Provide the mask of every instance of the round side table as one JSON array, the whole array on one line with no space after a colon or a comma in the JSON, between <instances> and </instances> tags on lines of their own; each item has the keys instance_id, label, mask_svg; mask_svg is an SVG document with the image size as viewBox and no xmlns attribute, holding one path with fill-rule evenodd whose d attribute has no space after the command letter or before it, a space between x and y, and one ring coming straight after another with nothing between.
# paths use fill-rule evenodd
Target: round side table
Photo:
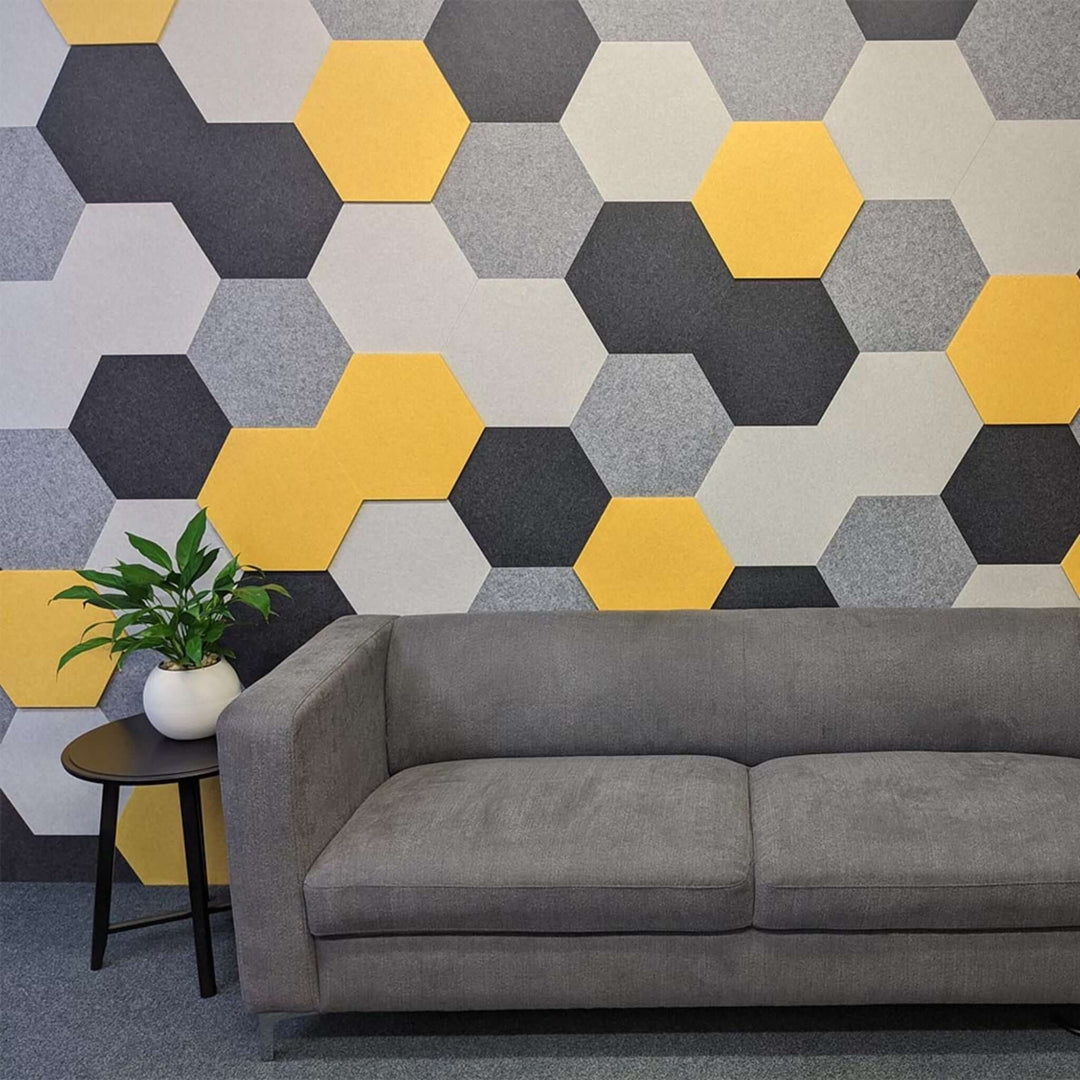
<instances>
[{"instance_id":1,"label":"round side table","mask_svg":"<svg viewBox=\"0 0 1080 1080\"><path fill-rule=\"evenodd\" d=\"M91 970L101 969L108 935L133 929L191 918L192 922L200 992L202 998L217 994L209 917L211 913L230 910L231 904L210 904L207 881L200 780L218 775L216 738L185 741L169 740L157 732L142 713L95 728L72 741L62 753L61 762L66 771L80 779L102 784L102 793L91 950ZM117 923L109 923L119 794L120 785L154 785L172 783L178 785L191 910L170 912Z\"/></svg>"}]
</instances>

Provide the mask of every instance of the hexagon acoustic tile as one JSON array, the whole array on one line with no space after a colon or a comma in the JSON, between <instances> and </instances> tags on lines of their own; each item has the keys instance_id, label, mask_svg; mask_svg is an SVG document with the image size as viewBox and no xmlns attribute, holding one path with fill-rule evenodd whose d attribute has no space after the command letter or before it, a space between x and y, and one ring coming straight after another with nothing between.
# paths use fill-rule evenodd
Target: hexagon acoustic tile
<instances>
[{"instance_id":1,"label":"hexagon acoustic tile","mask_svg":"<svg viewBox=\"0 0 1080 1080\"><path fill-rule=\"evenodd\" d=\"M570 423L606 357L606 351L564 280L558 279L486 279L479 282L465 306L443 351L447 362L486 424L494 426L565 426Z\"/></svg>"},{"instance_id":2,"label":"hexagon acoustic tile","mask_svg":"<svg viewBox=\"0 0 1080 1080\"><path fill-rule=\"evenodd\" d=\"M848 0L848 4L867 40L954 40L977 1L975 0L874 0Z\"/></svg>"},{"instance_id":3,"label":"hexagon acoustic tile","mask_svg":"<svg viewBox=\"0 0 1080 1080\"><path fill-rule=\"evenodd\" d=\"M1080 410L1074 418L1070 426L1073 433L1076 437L1078 443L1080 443Z\"/></svg>"},{"instance_id":4,"label":"hexagon acoustic tile","mask_svg":"<svg viewBox=\"0 0 1080 1080\"><path fill-rule=\"evenodd\" d=\"M731 573L734 564L694 498L612 498L573 568L600 610L709 609Z\"/></svg>"},{"instance_id":5,"label":"hexagon acoustic tile","mask_svg":"<svg viewBox=\"0 0 1080 1080\"><path fill-rule=\"evenodd\" d=\"M820 278L862 203L862 196L824 126L819 123L734 123L693 197L693 204L735 278Z\"/></svg>"},{"instance_id":6,"label":"hexagon acoustic tile","mask_svg":"<svg viewBox=\"0 0 1080 1080\"><path fill-rule=\"evenodd\" d=\"M813 566L744 566L735 568L713 605L717 610L777 608L837 607L837 603L817 568Z\"/></svg>"},{"instance_id":7,"label":"hexagon acoustic tile","mask_svg":"<svg viewBox=\"0 0 1080 1080\"><path fill-rule=\"evenodd\" d=\"M244 0L183 0L172 14L160 39L161 48L208 122L292 122L330 41L330 36L308 0L260 0L256 11Z\"/></svg>"},{"instance_id":8,"label":"hexagon acoustic tile","mask_svg":"<svg viewBox=\"0 0 1080 1080\"><path fill-rule=\"evenodd\" d=\"M105 649L94 650L76 658L58 673L57 664L61 655L79 640L84 629L93 622L107 620L108 612L72 601L49 602L54 595L70 586L85 584L72 570L1 570L0 575L0 685L17 708L91 708L97 704L113 667L113 662Z\"/></svg>"},{"instance_id":9,"label":"hexagon acoustic tile","mask_svg":"<svg viewBox=\"0 0 1080 1080\"><path fill-rule=\"evenodd\" d=\"M1061 563L1061 567L1076 593L1080 599L1080 534Z\"/></svg>"},{"instance_id":10,"label":"hexagon acoustic tile","mask_svg":"<svg viewBox=\"0 0 1080 1080\"><path fill-rule=\"evenodd\" d=\"M220 283L188 352L191 361L233 426L311 426L316 423L351 355L350 347L307 281L276 279L226 279Z\"/></svg>"},{"instance_id":11,"label":"hexagon acoustic tile","mask_svg":"<svg viewBox=\"0 0 1080 1080\"><path fill-rule=\"evenodd\" d=\"M993 115L954 41L869 41L863 49L825 116L825 124L867 199L949 199L993 125Z\"/></svg>"},{"instance_id":12,"label":"hexagon acoustic tile","mask_svg":"<svg viewBox=\"0 0 1080 1080\"><path fill-rule=\"evenodd\" d=\"M47 568L82 565L102 528L115 499L73 436L64 429L28 429L24 430L0 430L0 489L4 494L4 511L0 518L0 566L9 569Z\"/></svg>"},{"instance_id":13,"label":"hexagon acoustic tile","mask_svg":"<svg viewBox=\"0 0 1080 1080\"><path fill-rule=\"evenodd\" d=\"M691 352L716 324L715 313L726 302L732 286L732 277L696 212L689 203L606 203L597 216L565 279L610 353Z\"/></svg>"},{"instance_id":14,"label":"hexagon acoustic tile","mask_svg":"<svg viewBox=\"0 0 1080 1080\"><path fill-rule=\"evenodd\" d=\"M469 609L473 612L549 611L595 610L595 605L571 567L497 567L491 569Z\"/></svg>"},{"instance_id":15,"label":"hexagon acoustic tile","mask_svg":"<svg viewBox=\"0 0 1080 1080\"><path fill-rule=\"evenodd\" d=\"M143 687L150 673L164 658L156 652L141 649L125 657L122 669L114 671L98 704L100 710L110 722L143 712Z\"/></svg>"},{"instance_id":16,"label":"hexagon acoustic tile","mask_svg":"<svg viewBox=\"0 0 1080 1080\"><path fill-rule=\"evenodd\" d=\"M255 565L267 570L326 570L362 499L347 471L342 467L323 433L318 428L235 428L228 435L198 495L198 502L207 509L209 518L232 552L245 564Z\"/></svg>"},{"instance_id":17,"label":"hexagon acoustic tile","mask_svg":"<svg viewBox=\"0 0 1080 1080\"><path fill-rule=\"evenodd\" d=\"M32 126L36 124L67 51L67 44L38 0L7 0L0 8L0 127Z\"/></svg>"},{"instance_id":18,"label":"hexagon acoustic tile","mask_svg":"<svg viewBox=\"0 0 1080 1080\"><path fill-rule=\"evenodd\" d=\"M985 565L976 567L971 577L955 601L954 607L1080 607L1080 596L1074 591L1064 570L1059 566L1037 564L1033 565Z\"/></svg>"},{"instance_id":19,"label":"hexagon acoustic tile","mask_svg":"<svg viewBox=\"0 0 1080 1080\"><path fill-rule=\"evenodd\" d=\"M15 708L14 704L0 686L0 739L1 741L15 713Z\"/></svg>"},{"instance_id":20,"label":"hexagon acoustic tile","mask_svg":"<svg viewBox=\"0 0 1080 1080\"><path fill-rule=\"evenodd\" d=\"M450 502L493 567L572 566L609 500L610 495L569 428L489 427L484 431L450 495Z\"/></svg>"},{"instance_id":21,"label":"hexagon acoustic tile","mask_svg":"<svg viewBox=\"0 0 1080 1080\"><path fill-rule=\"evenodd\" d=\"M424 43L412 41L336 41L331 44L296 115L295 123L342 198L349 201L429 201L433 196L468 126L468 119Z\"/></svg>"},{"instance_id":22,"label":"hexagon acoustic tile","mask_svg":"<svg viewBox=\"0 0 1080 1080\"><path fill-rule=\"evenodd\" d=\"M991 274L1041 274L1072 273L1080 263L1080 121L1000 121L996 123L953 195L953 202L980 255Z\"/></svg>"},{"instance_id":23,"label":"hexagon acoustic tile","mask_svg":"<svg viewBox=\"0 0 1080 1080\"><path fill-rule=\"evenodd\" d=\"M1018 4L1010 0L980 0L958 36L958 43L998 119L1080 119L1080 85L1074 75L1080 68L1080 9L1075 4L1041 0Z\"/></svg>"},{"instance_id":24,"label":"hexagon acoustic tile","mask_svg":"<svg viewBox=\"0 0 1080 1080\"><path fill-rule=\"evenodd\" d=\"M601 197L559 124L472 124L434 199L436 207L479 277L564 277L601 206Z\"/></svg>"},{"instance_id":25,"label":"hexagon acoustic tile","mask_svg":"<svg viewBox=\"0 0 1080 1080\"><path fill-rule=\"evenodd\" d=\"M42 0L43 5L69 44L76 45L100 45L151 42L157 42L176 0L96 0L89 4L79 0Z\"/></svg>"},{"instance_id":26,"label":"hexagon acoustic tile","mask_svg":"<svg viewBox=\"0 0 1080 1080\"><path fill-rule=\"evenodd\" d=\"M953 604L975 567L975 560L939 496L862 496L858 497L817 565L823 577L840 606L871 607L947 607Z\"/></svg>"},{"instance_id":27,"label":"hexagon acoustic tile","mask_svg":"<svg viewBox=\"0 0 1080 1080\"><path fill-rule=\"evenodd\" d=\"M979 564L1061 563L1080 532L1080 448L1066 425L995 425L982 428L941 495Z\"/></svg>"},{"instance_id":28,"label":"hexagon acoustic tile","mask_svg":"<svg viewBox=\"0 0 1080 1080\"><path fill-rule=\"evenodd\" d=\"M394 40L421 39L425 36L441 4L441 0L310 0L332 38L336 39L371 40L383 39Z\"/></svg>"},{"instance_id":29,"label":"hexagon acoustic tile","mask_svg":"<svg viewBox=\"0 0 1080 1080\"><path fill-rule=\"evenodd\" d=\"M448 501L411 501L393 502L365 501L330 566L330 573L358 613L407 614L467 611L487 574L490 566L452 506Z\"/></svg>"},{"instance_id":30,"label":"hexagon acoustic tile","mask_svg":"<svg viewBox=\"0 0 1080 1080\"><path fill-rule=\"evenodd\" d=\"M694 495L734 426L692 355L611 355L604 364L571 426L575 435L610 492L615 496Z\"/></svg>"},{"instance_id":31,"label":"hexagon acoustic tile","mask_svg":"<svg viewBox=\"0 0 1080 1080\"><path fill-rule=\"evenodd\" d=\"M70 430L118 499L194 499L228 434L230 423L201 379L185 356L103 355L72 420Z\"/></svg>"},{"instance_id":32,"label":"hexagon acoustic tile","mask_svg":"<svg viewBox=\"0 0 1080 1080\"><path fill-rule=\"evenodd\" d=\"M486 0L444 0L424 40L473 122L558 122L597 46L597 34L576 0L534 0L530 3L491 3Z\"/></svg>"},{"instance_id":33,"label":"hexagon acoustic tile","mask_svg":"<svg viewBox=\"0 0 1080 1080\"><path fill-rule=\"evenodd\" d=\"M582 7L602 41L629 41L634 42L692 40L695 30L702 26L715 5L715 0L580 0Z\"/></svg>"},{"instance_id":34,"label":"hexagon acoustic tile","mask_svg":"<svg viewBox=\"0 0 1080 1080\"><path fill-rule=\"evenodd\" d=\"M991 276L948 347L948 355L986 424L1020 423L1043 424L1068 423L1080 405L1080 282L1074 275L1053 276Z\"/></svg>"},{"instance_id":35,"label":"hexagon acoustic tile","mask_svg":"<svg viewBox=\"0 0 1080 1080\"><path fill-rule=\"evenodd\" d=\"M870 201L863 206L821 279L856 343L863 351L938 350L945 348L987 278L986 271L950 202L939 200Z\"/></svg>"},{"instance_id":36,"label":"hexagon acoustic tile","mask_svg":"<svg viewBox=\"0 0 1080 1080\"><path fill-rule=\"evenodd\" d=\"M18 128L0 128L0 277L4 280L46 280L51 279L82 211L83 201L37 130L31 127Z\"/></svg>"},{"instance_id":37,"label":"hexagon acoustic tile","mask_svg":"<svg viewBox=\"0 0 1080 1080\"><path fill-rule=\"evenodd\" d=\"M437 211L430 205L349 205L342 209L310 273L309 281L355 352L418 352L443 350L452 327L478 279Z\"/></svg>"},{"instance_id":38,"label":"hexagon acoustic tile","mask_svg":"<svg viewBox=\"0 0 1080 1080\"><path fill-rule=\"evenodd\" d=\"M732 121L689 42L604 43L597 50L562 117L561 124L605 200L690 200Z\"/></svg>"},{"instance_id":39,"label":"hexagon acoustic tile","mask_svg":"<svg viewBox=\"0 0 1080 1080\"><path fill-rule=\"evenodd\" d=\"M324 412L317 429L329 451L336 456L363 499L446 499L483 429L483 423L439 354L357 354L352 358Z\"/></svg>"}]
</instances>

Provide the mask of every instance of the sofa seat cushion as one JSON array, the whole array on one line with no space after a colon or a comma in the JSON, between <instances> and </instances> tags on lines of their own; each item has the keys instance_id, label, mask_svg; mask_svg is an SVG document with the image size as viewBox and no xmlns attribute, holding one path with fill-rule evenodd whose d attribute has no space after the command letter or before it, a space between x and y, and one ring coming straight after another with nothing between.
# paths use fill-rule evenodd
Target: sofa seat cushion
<instances>
[{"instance_id":1,"label":"sofa seat cushion","mask_svg":"<svg viewBox=\"0 0 1080 1080\"><path fill-rule=\"evenodd\" d=\"M751 797L756 877L755 926L778 930L1003 929L1080 926L1080 759L1011 753L879 752L801 756L772 760L751 769Z\"/></svg>"},{"instance_id":2,"label":"sofa seat cushion","mask_svg":"<svg viewBox=\"0 0 1080 1080\"><path fill-rule=\"evenodd\" d=\"M390 933L477 932L580 933L584 932L719 931L749 926L753 907L747 771L741 764L704 755L479 759L421 765L399 772L372 793L320 855L306 877L304 891L309 928L315 936Z\"/></svg>"}]
</instances>

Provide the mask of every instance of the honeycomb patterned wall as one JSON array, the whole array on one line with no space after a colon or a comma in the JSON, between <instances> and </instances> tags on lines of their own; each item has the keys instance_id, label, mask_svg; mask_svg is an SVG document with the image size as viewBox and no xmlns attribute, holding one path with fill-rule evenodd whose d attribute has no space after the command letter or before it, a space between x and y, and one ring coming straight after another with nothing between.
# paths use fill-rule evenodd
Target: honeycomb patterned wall
<instances>
[{"instance_id":1,"label":"honeycomb patterned wall","mask_svg":"<svg viewBox=\"0 0 1080 1080\"><path fill-rule=\"evenodd\" d=\"M59 749L83 729L137 710L148 659L116 675L98 653L54 676L56 657L86 622L80 610L44 602L82 567L103 567L123 552L125 530L166 539L202 504L224 549L272 571L294 594L268 632L244 620L232 636L249 682L334 617L350 612L842 605L1078 605L1080 571L1080 4L1049 0L54 0L6 0L0 9L0 493L1 876L77 878L91 871L98 791L61 774ZM126 803L119 832L126 870L151 883L181 877L172 792L141 790Z\"/></svg>"}]
</instances>

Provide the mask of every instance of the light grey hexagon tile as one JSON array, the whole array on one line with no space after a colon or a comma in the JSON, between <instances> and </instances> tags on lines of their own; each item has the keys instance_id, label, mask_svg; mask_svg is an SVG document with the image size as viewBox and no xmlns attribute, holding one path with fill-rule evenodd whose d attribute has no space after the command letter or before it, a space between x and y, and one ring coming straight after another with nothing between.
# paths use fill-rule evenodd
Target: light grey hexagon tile
<instances>
[{"instance_id":1,"label":"light grey hexagon tile","mask_svg":"<svg viewBox=\"0 0 1080 1080\"><path fill-rule=\"evenodd\" d=\"M862 496L856 499L819 561L817 566L839 605L850 607L951 607L974 570L977 563L939 496Z\"/></svg>"},{"instance_id":2,"label":"light grey hexagon tile","mask_svg":"<svg viewBox=\"0 0 1080 1080\"><path fill-rule=\"evenodd\" d=\"M595 605L571 567L537 567L515 568L493 567L469 609L474 612L557 611L595 610Z\"/></svg>"},{"instance_id":3,"label":"light grey hexagon tile","mask_svg":"<svg viewBox=\"0 0 1080 1080\"><path fill-rule=\"evenodd\" d=\"M70 432L63 429L35 430L0 430L0 489L3 493L4 510L0 517L0 566L11 569L83 567L115 501L107 486Z\"/></svg>"},{"instance_id":4,"label":"light grey hexagon tile","mask_svg":"<svg viewBox=\"0 0 1080 1080\"><path fill-rule=\"evenodd\" d=\"M1069 274L1080 265L1080 120L1054 121L1000 121L995 124L952 197L954 205L990 274Z\"/></svg>"},{"instance_id":5,"label":"light grey hexagon tile","mask_svg":"<svg viewBox=\"0 0 1080 1080\"><path fill-rule=\"evenodd\" d=\"M949 200L898 200L865 202L823 276L823 283L861 351L937 351L945 348L989 275Z\"/></svg>"},{"instance_id":6,"label":"light grey hexagon tile","mask_svg":"<svg viewBox=\"0 0 1080 1080\"><path fill-rule=\"evenodd\" d=\"M0 741L6 732L15 713L15 706L1 686L0 688Z\"/></svg>"},{"instance_id":7,"label":"light grey hexagon tile","mask_svg":"<svg viewBox=\"0 0 1080 1080\"><path fill-rule=\"evenodd\" d=\"M36 127L0 128L0 280L51 280L85 204Z\"/></svg>"},{"instance_id":8,"label":"light grey hexagon tile","mask_svg":"<svg viewBox=\"0 0 1080 1080\"><path fill-rule=\"evenodd\" d=\"M336 39L396 40L424 39L443 0L310 0L332 37Z\"/></svg>"},{"instance_id":9,"label":"light grey hexagon tile","mask_svg":"<svg viewBox=\"0 0 1080 1080\"><path fill-rule=\"evenodd\" d=\"M955 601L954 607L1080 607L1080 600L1060 565L1028 565L981 565L977 567Z\"/></svg>"},{"instance_id":10,"label":"light grey hexagon tile","mask_svg":"<svg viewBox=\"0 0 1080 1080\"><path fill-rule=\"evenodd\" d=\"M328 570L357 613L411 614L467 611L488 574L489 564L449 501L364 501Z\"/></svg>"},{"instance_id":11,"label":"light grey hexagon tile","mask_svg":"<svg viewBox=\"0 0 1080 1080\"><path fill-rule=\"evenodd\" d=\"M442 352L452 327L478 280L443 220L431 204L345 204L341 210L307 279L355 352Z\"/></svg>"},{"instance_id":12,"label":"light grey hexagon tile","mask_svg":"<svg viewBox=\"0 0 1080 1080\"><path fill-rule=\"evenodd\" d=\"M483 420L489 426L568 426L606 358L606 350L563 279L482 279L469 297L442 353Z\"/></svg>"},{"instance_id":13,"label":"light grey hexagon tile","mask_svg":"<svg viewBox=\"0 0 1080 1080\"><path fill-rule=\"evenodd\" d=\"M603 201L563 130L556 123L472 123L436 194L434 204L479 277L564 277Z\"/></svg>"},{"instance_id":14,"label":"light grey hexagon tile","mask_svg":"<svg viewBox=\"0 0 1080 1080\"><path fill-rule=\"evenodd\" d=\"M99 703L98 707L108 720L114 721L143 712L142 691L149 673L163 660L161 654L148 650L141 650L127 655L122 670L114 670Z\"/></svg>"},{"instance_id":15,"label":"light grey hexagon tile","mask_svg":"<svg viewBox=\"0 0 1080 1080\"><path fill-rule=\"evenodd\" d=\"M581 5L602 41L689 41L701 27L716 5L716 0L580 0Z\"/></svg>"},{"instance_id":16,"label":"light grey hexagon tile","mask_svg":"<svg viewBox=\"0 0 1080 1080\"><path fill-rule=\"evenodd\" d=\"M694 357L685 355L612 355L607 359L574 420L572 430L612 495L624 496L694 495L734 426Z\"/></svg>"},{"instance_id":17,"label":"light grey hexagon tile","mask_svg":"<svg viewBox=\"0 0 1080 1080\"><path fill-rule=\"evenodd\" d=\"M282 279L228 279L220 282L187 354L232 424L239 427L310 426L316 424L351 355L349 345L307 281Z\"/></svg>"},{"instance_id":18,"label":"light grey hexagon tile","mask_svg":"<svg viewBox=\"0 0 1080 1080\"><path fill-rule=\"evenodd\" d=\"M0 126L35 126L68 51L67 44L39 0L5 0L0 6Z\"/></svg>"}]
</instances>

